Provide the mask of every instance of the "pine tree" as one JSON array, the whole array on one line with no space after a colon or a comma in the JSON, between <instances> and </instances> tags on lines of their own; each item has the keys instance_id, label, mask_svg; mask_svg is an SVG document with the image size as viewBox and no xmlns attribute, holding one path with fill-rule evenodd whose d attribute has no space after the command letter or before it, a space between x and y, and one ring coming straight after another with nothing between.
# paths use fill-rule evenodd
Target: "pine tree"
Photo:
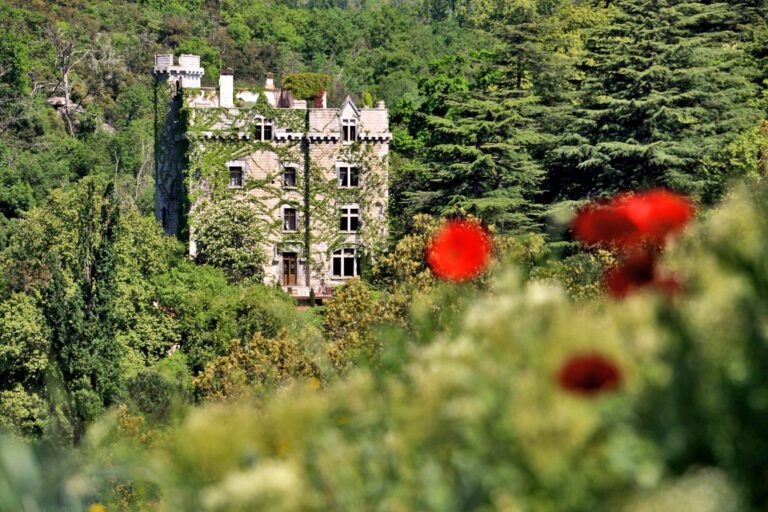
<instances>
[{"instance_id":1,"label":"pine tree","mask_svg":"<svg viewBox=\"0 0 768 512\"><path fill-rule=\"evenodd\" d=\"M427 157L431 170L428 194L432 195L432 202L439 213L446 215L457 212L473 214L504 231L520 231L530 229L536 224L537 210L533 198L538 191L543 171L531 154L530 147L542 140L528 111L537 102L534 96L516 97L505 90L499 91L488 87L448 101L449 110L444 117L431 116L428 121L433 135Z\"/></svg>"},{"instance_id":2,"label":"pine tree","mask_svg":"<svg viewBox=\"0 0 768 512\"><path fill-rule=\"evenodd\" d=\"M562 190L565 196L608 194L622 190L664 186L687 193L707 194L723 177L710 177L701 162L745 130L755 126L761 114L754 106L755 94L737 32L741 12L729 4L667 0L622 0L617 2L618 12L610 25L596 31L588 44L589 53L585 70L587 76L580 99L579 121L555 153L562 160L550 186Z\"/></svg>"},{"instance_id":3,"label":"pine tree","mask_svg":"<svg viewBox=\"0 0 768 512\"><path fill-rule=\"evenodd\" d=\"M475 66L462 70L473 79L470 88L437 95L437 100L425 90L427 111L421 131L424 142L423 160L426 164L426 172L410 174L417 179L408 198L417 211L446 214L456 211L473 213L503 231L518 232L536 229L544 201L550 196L542 187L545 176L543 164L555 137L564 126L571 126L572 100L578 73L575 67L581 31L601 18L602 9L578 7L569 1L544 1L497 3L481 16L484 26L494 34L499 44L495 48L476 56Z\"/></svg>"},{"instance_id":4,"label":"pine tree","mask_svg":"<svg viewBox=\"0 0 768 512\"><path fill-rule=\"evenodd\" d=\"M510 39L508 43L481 57L481 66L471 70L474 80L471 86L428 95L424 105L428 107L423 118L422 135L425 139L422 158L426 168L422 181L414 186L409 196L410 201L420 207L416 210L443 215L472 214L503 231L518 232L534 229L539 215L539 209L535 202L543 176L543 170L533 155L534 148L545 140L533 118L540 110L540 99L533 94L528 66L533 61L527 57L534 53L526 41Z\"/></svg>"}]
</instances>

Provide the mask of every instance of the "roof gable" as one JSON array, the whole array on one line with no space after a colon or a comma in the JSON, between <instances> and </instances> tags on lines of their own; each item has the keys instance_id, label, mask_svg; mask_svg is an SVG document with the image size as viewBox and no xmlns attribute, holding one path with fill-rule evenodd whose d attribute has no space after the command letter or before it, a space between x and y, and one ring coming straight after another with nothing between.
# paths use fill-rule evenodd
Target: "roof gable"
<instances>
[{"instance_id":1,"label":"roof gable","mask_svg":"<svg viewBox=\"0 0 768 512\"><path fill-rule=\"evenodd\" d=\"M360 117L360 111L349 96L347 96L342 105L339 111L339 115L342 119L347 118L353 117L358 118Z\"/></svg>"}]
</instances>

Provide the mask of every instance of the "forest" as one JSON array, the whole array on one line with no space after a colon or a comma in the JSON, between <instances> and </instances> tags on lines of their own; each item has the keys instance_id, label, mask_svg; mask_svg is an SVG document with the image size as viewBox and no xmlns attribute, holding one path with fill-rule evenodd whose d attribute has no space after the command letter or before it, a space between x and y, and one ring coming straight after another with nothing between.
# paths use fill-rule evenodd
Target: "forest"
<instances>
[{"instance_id":1,"label":"forest","mask_svg":"<svg viewBox=\"0 0 768 512\"><path fill-rule=\"evenodd\" d=\"M346 510L525 511L756 511L768 509L768 259L768 3L760 0L0 0L0 511ZM393 136L389 158L389 248L324 304L300 309L279 287L266 286L241 255L190 259L184 241L164 235L154 216L153 64L155 53L200 54L207 85L216 85L221 68L234 68L238 85L260 87L269 71L278 83L307 72L327 79L329 103L386 101ZM210 247L228 246L227 212L224 208L210 219ZM457 255L471 258L457 267L444 263Z\"/></svg>"}]
</instances>

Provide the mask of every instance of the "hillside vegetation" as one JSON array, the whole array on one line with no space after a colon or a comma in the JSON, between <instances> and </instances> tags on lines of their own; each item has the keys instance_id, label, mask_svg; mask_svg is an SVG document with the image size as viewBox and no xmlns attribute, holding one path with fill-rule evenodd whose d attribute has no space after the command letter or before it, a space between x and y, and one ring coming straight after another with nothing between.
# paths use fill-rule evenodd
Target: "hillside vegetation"
<instances>
[{"instance_id":1,"label":"hillside vegetation","mask_svg":"<svg viewBox=\"0 0 768 512\"><path fill-rule=\"evenodd\" d=\"M768 7L764 1L582 0L0 0L0 510L316 510L765 511L768 404L766 173L768 166ZM337 106L348 94L361 104L385 100L391 120L389 251L320 307L298 310L290 296L260 283L259 263L240 253L189 260L183 242L162 236L154 212L153 55L167 52L201 54L207 85L217 84L219 68L234 68L236 85L263 86L264 75L330 77L329 103ZM683 203L685 232L629 248L616 242L626 225L605 221L596 232L616 235L608 245L569 228L576 211L600 221L607 205L641 204L645 197L615 194L647 190L668 210ZM493 263L455 273L434 261L446 218L460 218L468 232L478 229ZM238 233L223 202L209 228L212 249Z\"/></svg>"}]
</instances>

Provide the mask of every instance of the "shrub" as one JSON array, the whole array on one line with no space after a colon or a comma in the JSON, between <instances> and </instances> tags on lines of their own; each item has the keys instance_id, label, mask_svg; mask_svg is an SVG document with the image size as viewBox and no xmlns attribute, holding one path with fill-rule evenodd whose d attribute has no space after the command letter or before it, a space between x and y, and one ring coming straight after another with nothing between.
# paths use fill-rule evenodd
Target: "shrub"
<instances>
[{"instance_id":1,"label":"shrub","mask_svg":"<svg viewBox=\"0 0 768 512\"><path fill-rule=\"evenodd\" d=\"M304 347L286 337L284 332L271 340L257 333L249 343L242 344L239 340L232 340L228 353L216 358L207 365L205 369L194 381L199 396L205 399L213 399L234 398L248 396L253 392L276 387L292 379L314 379L319 382L321 376L319 368Z\"/></svg>"},{"instance_id":2,"label":"shrub","mask_svg":"<svg viewBox=\"0 0 768 512\"><path fill-rule=\"evenodd\" d=\"M132 401L142 413L156 420L164 420L168 418L170 412L176 395L178 395L178 387L172 382L170 382L159 373L153 370L144 370L128 380L127 385L128 392Z\"/></svg>"},{"instance_id":3,"label":"shrub","mask_svg":"<svg viewBox=\"0 0 768 512\"><path fill-rule=\"evenodd\" d=\"M237 199L224 199L205 206L203 211L197 216L198 220L194 232L197 251L196 260L200 263L207 263L223 269L230 282L246 281L250 283L260 283L263 279L263 269L267 258L263 248L266 236L264 231L263 220L248 201Z\"/></svg>"}]
</instances>

